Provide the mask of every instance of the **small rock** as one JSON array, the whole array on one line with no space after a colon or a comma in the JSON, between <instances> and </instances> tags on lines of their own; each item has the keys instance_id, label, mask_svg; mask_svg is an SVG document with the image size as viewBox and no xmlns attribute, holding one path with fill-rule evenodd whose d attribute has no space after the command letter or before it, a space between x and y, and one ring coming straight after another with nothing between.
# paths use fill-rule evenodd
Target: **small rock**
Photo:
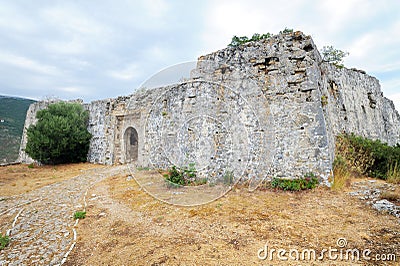
<instances>
[{"instance_id":1,"label":"small rock","mask_svg":"<svg viewBox=\"0 0 400 266\"><path fill-rule=\"evenodd\" d=\"M102 212L98 214L99 217L103 217L106 216L106 213Z\"/></svg>"},{"instance_id":2,"label":"small rock","mask_svg":"<svg viewBox=\"0 0 400 266\"><path fill-rule=\"evenodd\" d=\"M379 210L387 208L390 206L395 205L389 201L385 199L381 200L380 200L374 203L374 207L378 209Z\"/></svg>"},{"instance_id":3,"label":"small rock","mask_svg":"<svg viewBox=\"0 0 400 266\"><path fill-rule=\"evenodd\" d=\"M126 180L129 181L133 180L134 179L133 176L129 175Z\"/></svg>"}]
</instances>

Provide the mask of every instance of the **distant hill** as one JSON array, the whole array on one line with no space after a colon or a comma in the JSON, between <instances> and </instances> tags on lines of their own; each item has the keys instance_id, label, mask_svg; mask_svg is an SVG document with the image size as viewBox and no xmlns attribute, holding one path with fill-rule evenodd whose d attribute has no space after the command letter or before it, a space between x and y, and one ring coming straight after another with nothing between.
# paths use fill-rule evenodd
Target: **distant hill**
<instances>
[{"instance_id":1,"label":"distant hill","mask_svg":"<svg viewBox=\"0 0 400 266\"><path fill-rule=\"evenodd\" d=\"M18 153L23 130L26 114L28 107L32 103L36 101L28 99L14 97L2 96L0 94L0 163L12 162L18 159Z\"/></svg>"}]
</instances>

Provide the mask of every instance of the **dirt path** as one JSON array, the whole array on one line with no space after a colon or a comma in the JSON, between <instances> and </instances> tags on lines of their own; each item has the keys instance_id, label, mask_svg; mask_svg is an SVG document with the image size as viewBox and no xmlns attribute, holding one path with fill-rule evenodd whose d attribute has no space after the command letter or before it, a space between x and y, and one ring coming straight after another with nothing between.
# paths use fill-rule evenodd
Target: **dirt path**
<instances>
[{"instance_id":1,"label":"dirt path","mask_svg":"<svg viewBox=\"0 0 400 266\"><path fill-rule=\"evenodd\" d=\"M10 235L12 240L9 246L0 252L0 265L56 265L62 263L63 259L75 244L76 240L75 220L73 220L73 215L75 211L81 211L85 209L85 194L91 186L109 176L127 172L126 166L119 167L99 168L87 170L82 174L71 179L45 186L20 195L11 197L1 201L0 210L0 219L1 231Z\"/></svg>"},{"instance_id":2,"label":"dirt path","mask_svg":"<svg viewBox=\"0 0 400 266\"><path fill-rule=\"evenodd\" d=\"M125 175L116 175L103 180L89 189L88 195L88 216L78 224L79 238L65 265L297 265L398 265L399 257L394 261L361 260L357 261L324 258L323 260L303 261L281 261L275 256L273 260L260 260L257 252L268 244L269 248L295 249L300 251L313 248L318 254L325 248L338 248L337 241L344 238L347 243L346 248L360 250L371 249L371 256L378 254L400 256L400 226L399 219L391 215L377 212L361 200L348 194L351 190L344 192L335 192L326 188L322 188L296 193L266 190L248 192L246 188L236 188L220 199L200 206L187 207L175 206L161 202L148 195L136 182ZM145 171L135 173L137 178L144 178L150 174Z\"/></svg>"},{"instance_id":3,"label":"dirt path","mask_svg":"<svg viewBox=\"0 0 400 266\"><path fill-rule=\"evenodd\" d=\"M323 187L308 191L293 193L263 188L250 193L246 188L236 187L223 197L204 205L188 207L170 205L157 200L148 194L132 179L126 166L113 167L105 167L88 170L73 178L45 186L0 202L0 229L3 234L10 229L11 241L10 246L0 252L0 265L95 265L377 265L398 265L400 253L400 220L392 215L378 212L366 204L366 199L375 201L379 199L377 191L389 190L398 195L399 186L389 186L384 182L358 178L347 191L336 192ZM355 261L332 259L297 261L282 261L277 258L263 260L258 257L260 249L265 249L266 245L271 249L300 250L313 249L319 254L326 248L337 248L338 239L345 239L348 248L361 250L371 249L371 256L396 254L396 261L359 260ZM151 171L134 171L134 177L139 180L155 181ZM72 217L74 212L86 209L88 215L76 225ZM178 190L164 187L163 194L158 194L161 198L175 194Z\"/></svg>"}]
</instances>

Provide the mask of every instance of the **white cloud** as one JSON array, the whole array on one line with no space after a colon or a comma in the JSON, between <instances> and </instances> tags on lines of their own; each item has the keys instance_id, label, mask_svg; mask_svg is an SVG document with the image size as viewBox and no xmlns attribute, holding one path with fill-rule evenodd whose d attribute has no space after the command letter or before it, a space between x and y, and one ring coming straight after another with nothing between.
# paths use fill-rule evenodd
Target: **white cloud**
<instances>
[{"instance_id":1,"label":"white cloud","mask_svg":"<svg viewBox=\"0 0 400 266\"><path fill-rule=\"evenodd\" d=\"M0 63L4 63L10 65L20 68L39 73L47 75L59 75L61 72L54 66L43 64L34 60L21 56L12 54L10 53L0 53Z\"/></svg>"},{"instance_id":2,"label":"white cloud","mask_svg":"<svg viewBox=\"0 0 400 266\"><path fill-rule=\"evenodd\" d=\"M83 91L83 89L78 87L59 87L61 88L57 88L57 90L70 93L78 93Z\"/></svg>"},{"instance_id":3,"label":"white cloud","mask_svg":"<svg viewBox=\"0 0 400 266\"><path fill-rule=\"evenodd\" d=\"M20 9L12 5L12 1L6 2L3 1L0 5L0 28L11 30L14 34L15 32L22 33L26 33L31 32L37 29L37 23L30 18L22 14Z\"/></svg>"},{"instance_id":4,"label":"white cloud","mask_svg":"<svg viewBox=\"0 0 400 266\"><path fill-rule=\"evenodd\" d=\"M108 71L108 75L112 77L113 78L121 80L131 80L139 76L140 74L140 69L137 64L133 63L127 65L121 69Z\"/></svg>"}]
</instances>

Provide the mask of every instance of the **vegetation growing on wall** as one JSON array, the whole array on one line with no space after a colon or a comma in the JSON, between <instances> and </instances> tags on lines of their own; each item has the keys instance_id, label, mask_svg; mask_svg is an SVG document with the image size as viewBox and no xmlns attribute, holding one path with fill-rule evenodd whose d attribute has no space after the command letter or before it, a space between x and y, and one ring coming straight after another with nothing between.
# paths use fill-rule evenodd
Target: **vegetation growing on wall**
<instances>
[{"instance_id":1,"label":"vegetation growing on wall","mask_svg":"<svg viewBox=\"0 0 400 266\"><path fill-rule=\"evenodd\" d=\"M254 33L251 38L244 36L239 37L235 35L234 37L233 35L231 42L228 46L232 47L236 47L251 41L257 41L270 38L270 37L274 35L270 33L261 34L257 33ZM293 33L293 29L286 28L282 31L280 31L280 34L288 34Z\"/></svg>"},{"instance_id":2,"label":"vegetation growing on wall","mask_svg":"<svg viewBox=\"0 0 400 266\"><path fill-rule=\"evenodd\" d=\"M41 110L37 112L36 117L38 120L36 124L29 127L27 131L27 140L26 153L32 158L44 164L54 164L80 162L86 161L91 137L91 135L87 130L88 112L83 109L82 105L75 103L58 102L60 103L50 104L47 109Z\"/></svg>"},{"instance_id":3,"label":"vegetation growing on wall","mask_svg":"<svg viewBox=\"0 0 400 266\"><path fill-rule=\"evenodd\" d=\"M322 53L323 61L331 63L334 65L339 68L343 68L344 66L343 58L344 59L347 55L348 57L349 53L335 48L332 46L324 46L322 49Z\"/></svg>"}]
</instances>

